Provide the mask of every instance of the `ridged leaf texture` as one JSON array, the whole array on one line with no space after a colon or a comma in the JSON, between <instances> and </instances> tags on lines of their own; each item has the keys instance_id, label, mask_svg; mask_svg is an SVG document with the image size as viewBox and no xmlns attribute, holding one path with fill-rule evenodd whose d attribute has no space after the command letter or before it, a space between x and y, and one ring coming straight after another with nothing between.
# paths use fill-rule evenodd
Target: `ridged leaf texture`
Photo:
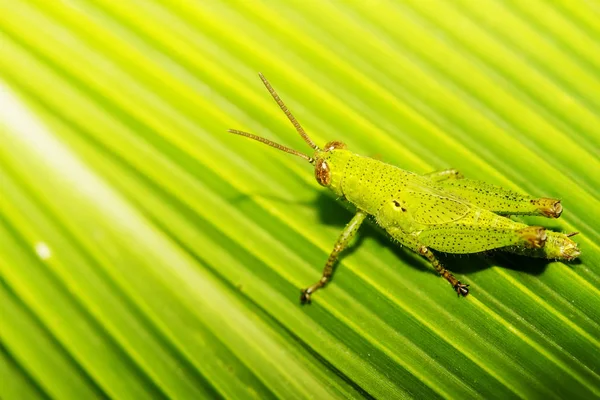
<instances>
[{"instance_id":1,"label":"ridged leaf texture","mask_svg":"<svg viewBox=\"0 0 600 400\"><path fill-rule=\"evenodd\" d=\"M0 214L1 398L6 399L363 398L592 399L600 396L600 8L598 0L512 0L288 2L271 1L3 0L0 8L1 202ZM352 216L338 200L315 182L313 169L303 160L226 132L228 128L244 129L304 152L310 151L261 84L256 73L263 72L318 145L341 139L356 153L373 156L419 174L454 166L467 176L533 195L561 198L565 211L559 221L530 217L523 220L565 232L577 231L582 257L571 264L507 255L440 256L445 265L471 286L471 295L460 299L422 258L390 241L374 227L366 227L338 266L333 282L306 306L299 305L299 289L316 281L340 231Z\"/></svg>"}]
</instances>

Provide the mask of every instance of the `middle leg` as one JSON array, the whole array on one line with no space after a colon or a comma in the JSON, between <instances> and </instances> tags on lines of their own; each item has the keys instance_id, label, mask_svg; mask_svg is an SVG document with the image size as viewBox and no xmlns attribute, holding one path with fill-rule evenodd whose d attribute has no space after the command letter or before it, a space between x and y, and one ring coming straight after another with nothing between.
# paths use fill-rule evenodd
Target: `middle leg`
<instances>
[{"instance_id":1,"label":"middle leg","mask_svg":"<svg viewBox=\"0 0 600 400\"><path fill-rule=\"evenodd\" d=\"M428 247L419 241L418 235L407 233L397 226L391 226L386 229L389 234L403 245L415 252L426 258L438 273L449 282L458 295L464 297L469 294L469 285L461 283L450 271L445 268Z\"/></svg>"},{"instance_id":2,"label":"middle leg","mask_svg":"<svg viewBox=\"0 0 600 400\"><path fill-rule=\"evenodd\" d=\"M418 248L417 252L428 259L432 265L440 275L450 283L459 296L466 297L469 293L468 284L462 284L452 273L442 266L439 261L431 251L430 249L422 245Z\"/></svg>"}]
</instances>

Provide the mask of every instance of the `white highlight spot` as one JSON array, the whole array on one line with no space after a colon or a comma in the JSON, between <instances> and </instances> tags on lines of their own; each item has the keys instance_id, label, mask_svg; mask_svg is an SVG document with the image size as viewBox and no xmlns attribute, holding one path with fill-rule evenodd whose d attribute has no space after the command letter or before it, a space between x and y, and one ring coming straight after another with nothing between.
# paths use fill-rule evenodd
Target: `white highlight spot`
<instances>
[{"instance_id":1,"label":"white highlight spot","mask_svg":"<svg viewBox=\"0 0 600 400\"><path fill-rule=\"evenodd\" d=\"M37 254L42 260L46 260L50 258L51 256L51 250L47 244L43 242L39 242L35 244L35 250Z\"/></svg>"}]
</instances>

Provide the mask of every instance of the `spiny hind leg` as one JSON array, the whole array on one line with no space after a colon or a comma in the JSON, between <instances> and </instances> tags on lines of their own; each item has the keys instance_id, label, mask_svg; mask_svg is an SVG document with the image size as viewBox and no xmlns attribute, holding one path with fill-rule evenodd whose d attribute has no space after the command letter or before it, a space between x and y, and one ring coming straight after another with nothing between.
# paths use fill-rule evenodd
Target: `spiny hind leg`
<instances>
[{"instance_id":1,"label":"spiny hind leg","mask_svg":"<svg viewBox=\"0 0 600 400\"><path fill-rule=\"evenodd\" d=\"M464 297L469 294L468 284L463 284L457 279L454 276L451 272L444 268L429 248L421 244L416 251L421 255L427 258L432 265L441 276L449 282L458 295Z\"/></svg>"},{"instance_id":2,"label":"spiny hind leg","mask_svg":"<svg viewBox=\"0 0 600 400\"><path fill-rule=\"evenodd\" d=\"M558 218L562 212L562 206L559 199L545 198L536 198L518 193L489 183L468 179L449 179L441 181L437 181L436 186L441 189L464 199L477 206L501 215L539 215L551 218Z\"/></svg>"},{"instance_id":3,"label":"spiny hind leg","mask_svg":"<svg viewBox=\"0 0 600 400\"><path fill-rule=\"evenodd\" d=\"M513 191L491 184L477 180L465 179L461 172L453 168L433 172L423 175L430 178L433 182L438 183L441 188L467 200L480 207L502 215L540 215L552 218L559 218L562 212L562 206L559 199L545 198L534 198L530 196L525 196Z\"/></svg>"},{"instance_id":4,"label":"spiny hind leg","mask_svg":"<svg viewBox=\"0 0 600 400\"><path fill-rule=\"evenodd\" d=\"M517 248L536 249L544 247L548 235L544 228L537 226L529 226L513 222L512 227L494 228L488 226L466 225L457 224L444 226L431 227L419 234L418 241L424 245L438 251L455 254L466 254L513 246Z\"/></svg>"},{"instance_id":5,"label":"spiny hind leg","mask_svg":"<svg viewBox=\"0 0 600 400\"><path fill-rule=\"evenodd\" d=\"M432 181L437 182L448 180L464 179L464 177L461 172L457 170L452 168L453 169L448 169L431 172L424 175L432 180Z\"/></svg>"},{"instance_id":6,"label":"spiny hind leg","mask_svg":"<svg viewBox=\"0 0 600 400\"><path fill-rule=\"evenodd\" d=\"M566 234L546 230L547 238L544 246L540 248L526 248L518 246L512 246L501 249L501 250L530 257L571 261L579 257L581 252L578 247L577 243L570 239L578 233L576 232Z\"/></svg>"},{"instance_id":7,"label":"spiny hind leg","mask_svg":"<svg viewBox=\"0 0 600 400\"><path fill-rule=\"evenodd\" d=\"M302 290L300 299L301 303L310 303L312 294L317 290L325 286L326 283L331 279L333 272L333 268L341 252L347 247L351 240L355 235L367 215L367 214L359 209L352 219L346 226L340 235L327 261L323 271L321 279L309 287Z\"/></svg>"}]
</instances>

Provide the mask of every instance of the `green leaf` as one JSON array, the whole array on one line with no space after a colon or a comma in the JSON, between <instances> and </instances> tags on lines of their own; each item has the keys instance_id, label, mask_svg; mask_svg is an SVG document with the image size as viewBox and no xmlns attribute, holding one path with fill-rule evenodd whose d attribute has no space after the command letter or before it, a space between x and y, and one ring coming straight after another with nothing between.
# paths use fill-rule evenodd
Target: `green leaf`
<instances>
[{"instance_id":1,"label":"green leaf","mask_svg":"<svg viewBox=\"0 0 600 400\"><path fill-rule=\"evenodd\" d=\"M364 398L592 398L600 396L600 87L600 8L595 1L499 1L495 0L338 2L233 2L71 0L60 2L30 0L2 6L0 74L1 169L0 270L2 399L41 398ZM316 143L342 139L356 153L375 156L417 174L454 166L468 176L532 195L561 198L566 211L558 221L529 217L524 221L566 232L578 231L581 259L570 264L507 255L443 257L443 262L471 287L471 296L460 300L420 257L388 240L379 230L369 226L339 264L334 280L306 306L299 306L299 289L315 282L338 234L351 217L342 204L314 181L312 169L301 160L225 132L230 128L249 131L307 153L307 147L261 85L256 72L264 73Z\"/></svg>"}]
</instances>

